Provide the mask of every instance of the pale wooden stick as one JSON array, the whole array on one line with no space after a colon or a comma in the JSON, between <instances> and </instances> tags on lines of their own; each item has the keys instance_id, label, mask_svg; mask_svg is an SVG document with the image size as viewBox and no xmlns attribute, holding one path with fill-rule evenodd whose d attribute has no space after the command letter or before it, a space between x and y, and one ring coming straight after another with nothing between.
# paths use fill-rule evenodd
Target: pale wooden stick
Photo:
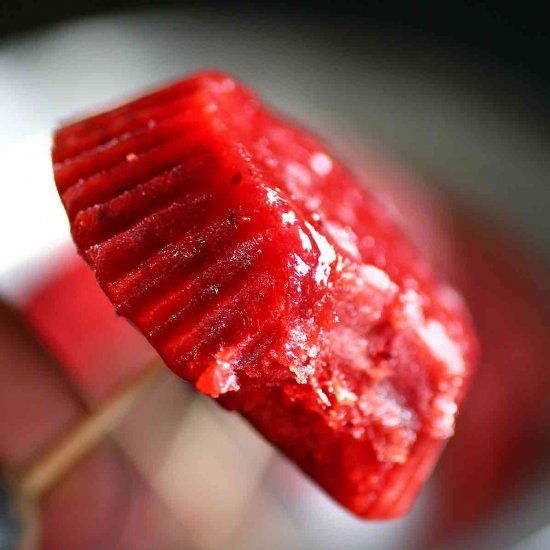
<instances>
[{"instance_id":1,"label":"pale wooden stick","mask_svg":"<svg viewBox=\"0 0 550 550\"><path fill-rule=\"evenodd\" d=\"M36 502L26 499L21 495L17 495L15 504L19 513L20 521L22 521L21 530L18 542L17 550L38 550L40 547L40 540L41 528L39 507Z\"/></svg>"},{"instance_id":2,"label":"pale wooden stick","mask_svg":"<svg viewBox=\"0 0 550 550\"><path fill-rule=\"evenodd\" d=\"M7 471L5 475L12 489L14 501L23 522L22 531L18 545L18 550L38 550L40 534L39 502L42 495L57 484L73 467L99 444L116 427L137 401L162 374L168 372L163 363L158 358L141 369L139 374L83 418L57 442L47 450L39 455L30 465L20 471Z\"/></svg>"},{"instance_id":3,"label":"pale wooden stick","mask_svg":"<svg viewBox=\"0 0 550 550\"><path fill-rule=\"evenodd\" d=\"M25 501L36 501L47 491L58 483L68 471L72 469L83 457L91 451L111 432L130 410L137 400L167 368L157 359L152 365L145 367L139 375L111 396L98 407L83 419L59 441L16 476L14 482L16 494Z\"/></svg>"}]
</instances>

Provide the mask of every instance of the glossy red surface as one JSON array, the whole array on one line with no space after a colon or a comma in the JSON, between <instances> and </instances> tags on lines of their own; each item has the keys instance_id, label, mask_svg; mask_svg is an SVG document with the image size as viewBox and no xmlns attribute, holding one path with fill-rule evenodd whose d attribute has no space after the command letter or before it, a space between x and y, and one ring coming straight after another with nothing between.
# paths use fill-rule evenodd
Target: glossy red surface
<instances>
[{"instance_id":1,"label":"glossy red surface","mask_svg":"<svg viewBox=\"0 0 550 550\"><path fill-rule=\"evenodd\" d=\"M129 318L146 336L173 371L228 408L240 412L338 501L363 518L390 518L406 513L454 427L455 418L471 375L478 350L467 313L458 294L435 278L389 215L317 138L264 108L256 97L225 74L202 73L110 111L67 126L56 132L53 151L55 179L71 222L74 241L119 313Z\"/></svg>"}]
</instances>

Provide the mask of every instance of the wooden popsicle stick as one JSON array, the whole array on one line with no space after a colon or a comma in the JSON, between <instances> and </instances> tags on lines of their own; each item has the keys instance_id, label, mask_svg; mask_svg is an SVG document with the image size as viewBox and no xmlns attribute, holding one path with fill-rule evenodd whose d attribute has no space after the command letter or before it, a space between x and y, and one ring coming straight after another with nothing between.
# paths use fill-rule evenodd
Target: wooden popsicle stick
<instances>
[{"instance_id":1,"label":"wooden popsicle stick","mask_svg":"<svg viewBox=\"0 0 550 550\"><path fill-rule=\"evenodd\" d=\"M108 398L82 419L47 450L35 458L28 466L17 472L7 474L15 501L24 522L22 538L19 546L19 550L35 550L38 546L39 530L38 503L43 494L52 488L111 432L132 408L139 399L167 369L158 357L142 369L138 375Z\"/></svg>"},{"instance_id":2,"label":"wooden popsicle stick","mask_svg":"<svg viewBox=\"0 0 550 550\"><path fill-rule=\"evenodd\" d=\"M143 394L166 368L157 360L153 366L144 368L142 372L128 384L115 393L76 425L59 441L27 467L16 479L16 488L19 494L31 499L37 499L52 487L79 461L89 452L95 448L98 443L116 427L133 406L137 399Z\"/></svg>"}]
</instances>

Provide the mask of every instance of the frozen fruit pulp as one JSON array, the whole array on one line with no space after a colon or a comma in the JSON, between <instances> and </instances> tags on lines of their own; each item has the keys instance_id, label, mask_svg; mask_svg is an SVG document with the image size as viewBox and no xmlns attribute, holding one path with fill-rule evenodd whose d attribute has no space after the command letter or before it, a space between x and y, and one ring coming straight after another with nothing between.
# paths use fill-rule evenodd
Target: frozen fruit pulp
<instances>
[{"instance_id":1,"label":"frozen fruit pulp","mask_svg":"<svg viewBox=\"0 0 550 550\"><path fill-rule=\"evenodd\" d=\"M405 513L432 467L445 440L452 434L455 418L475 361L476 347L468 316L458 295L437 280L385 210L316 137L264 108L257 97L223 74L203 73L116 110L67 126L56 134L54 152L56 182L71 221L74 240L117 310L138 326L175 372L229 408L239 411L341 503L365 517L391 517Z\"/></svg>"}]
</instances>

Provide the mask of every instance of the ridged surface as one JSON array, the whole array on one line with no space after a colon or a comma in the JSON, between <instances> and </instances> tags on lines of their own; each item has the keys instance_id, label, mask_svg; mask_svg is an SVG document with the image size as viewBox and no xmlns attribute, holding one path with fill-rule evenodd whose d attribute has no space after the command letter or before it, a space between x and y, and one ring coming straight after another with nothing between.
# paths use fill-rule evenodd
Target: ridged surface
<instances>
[{"instance_id":1,"label":"ridged surface","mask_svg":"<svg viewBox=\"0 0 550 550\"><path fill-rule=\"evenodd\" d=\"M475 357L475 342L460 298L436 280L386 212L364 190L319 140L264 109L256 97L224 74L202 73L99 115L65 126L55 134L53 153L55 181L71 222L74 241L119 313L129 318L147 337L174 371L229 408L237 409L338 500L362 517L390 517L404 513L431 469L444 440L450 436Z\"/></svg>"}]
</instances>

